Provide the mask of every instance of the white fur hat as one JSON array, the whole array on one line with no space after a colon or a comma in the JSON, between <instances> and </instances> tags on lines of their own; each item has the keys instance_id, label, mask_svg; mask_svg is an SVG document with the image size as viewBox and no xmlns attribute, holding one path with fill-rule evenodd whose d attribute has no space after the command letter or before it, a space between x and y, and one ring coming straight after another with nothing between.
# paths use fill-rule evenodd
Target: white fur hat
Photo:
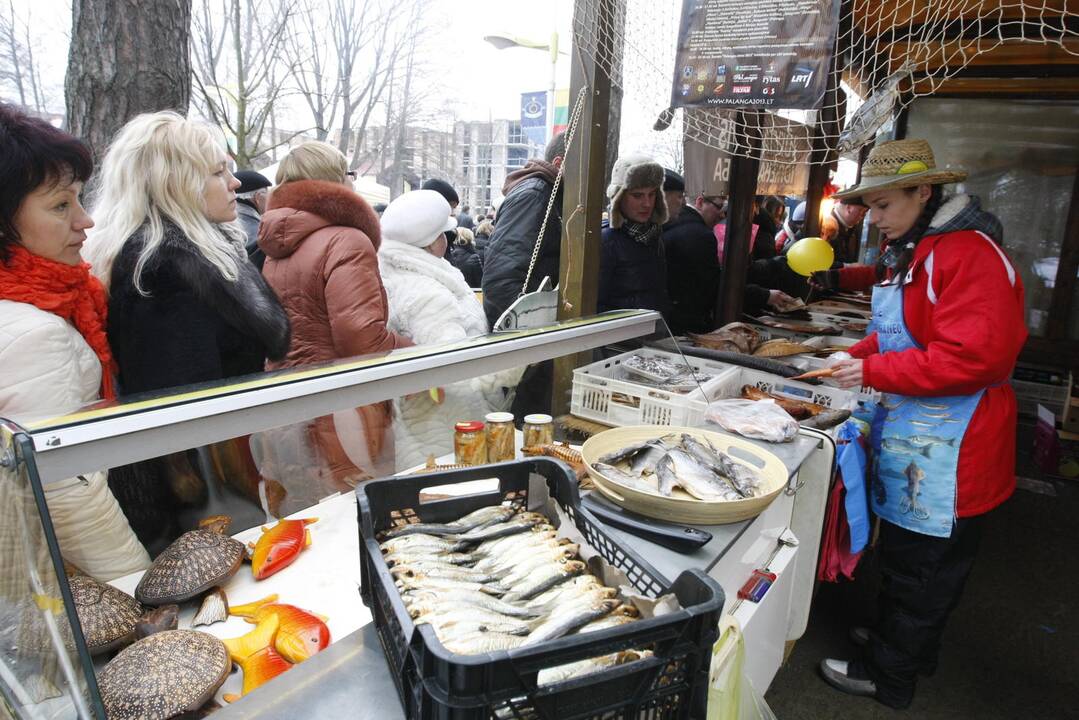
<instances>
[{"instance_id":1,"label":"white fur hat","mask_svg":"<svg viewBox=\"0 0 1079 720\"><path fill-rule=\"evenodd\" d=\"M382 214L381 221L382 238L422 248L429 246L437 239L440 234L456 228L457 220L450 216L451 207L442 195L435 191L422 189L403 194L391 202Z\"/></svg>"},{"instance_id":2,"label":"white fur hat","mask_svg":"<svg viewBox=\"0 0 1079 720\"><path fill-rule=\"evenodd\" d=\"M665 199L661 190L665 177L664 168L648 156L641 154L633 154L618 158L613 166L611 182L607 189L607 196L610 200L610 227L617 229L625 222L619 205L624 191L652 187L657 189L656 203L649 222L661 225L667 221L668 215Z\"/></svg>"}]
</instances>

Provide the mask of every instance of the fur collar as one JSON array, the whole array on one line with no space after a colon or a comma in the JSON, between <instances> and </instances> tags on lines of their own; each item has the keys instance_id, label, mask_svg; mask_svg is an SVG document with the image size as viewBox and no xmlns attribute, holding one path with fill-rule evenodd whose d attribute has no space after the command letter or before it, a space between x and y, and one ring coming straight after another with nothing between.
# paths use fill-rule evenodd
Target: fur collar
<instances>
[{"instance_id":1,"label":"fur collar","mask_svg":"<svg viewBox=\"0 0 1079 720\"><path fill-rule=\"evenodd\" d=\"M290 329L287 316L276 296L257 269L247 260L245 252L237 245L238 277L234 282L228 281L194 246L176 225L165 222L163 241L144 267L142 285L150 295L189 291L205 306L214 310L226 324L240 332L257 339L263 344L270 360L283 358L289 347ZM122 304L138 302L139 294L134 285L133 272L142 244L143 227L126 242L116 263L111 290L114 300Z\"/></svg>"},{"instance_id":2,"label":"fur collar","mask_svg":"<svg viewBox=\"0 0 1079 720\"><path fill-rule=\"evenodd\" d=\"M381 240L380 226L378 216L368 203L352 189L340 184L317 180L303 180L286 183L274 189L268 202L267 215L273 210L287 208L312 214L325 221L326 226L341 226L355 228L368 236L377 251Z\"/></svg>"},{"instance_id":3,"label":"fur collar","mask_svg":"<svg viewBox=\"0 0 1079 720\"><path fill-rule=\"evenodd\" d=\"M474 294L465 281L461 271L444 259L434 256L422 249L393 240L385 240L379 251L380 265L384 268L391 268L390 273L399 272L412 273L442 285L458 298Z\"/></svg>"}]
</instances>

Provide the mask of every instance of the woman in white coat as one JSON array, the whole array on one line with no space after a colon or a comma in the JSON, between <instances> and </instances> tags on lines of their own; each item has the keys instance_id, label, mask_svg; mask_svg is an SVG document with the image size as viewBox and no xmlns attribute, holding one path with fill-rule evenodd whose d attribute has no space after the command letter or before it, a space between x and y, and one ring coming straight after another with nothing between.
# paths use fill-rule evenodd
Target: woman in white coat
<instances>
[{"instance_id":1,"label":"woman in white coat","mask_svg":"<svg viewBox=\"0 0 1079 720\"><path fill-rule=\"evenodd\" d=\"M94 167L89 151L80 141L45 122L0 104L0 233L0 417L20 423L59 416L96 401L115 398L113 357L106 337L106 293L79 254L92 222L78 198ZM63 559L101 580L108 580L146 568L150 562L146 551L137 540L101 472L89 473L49 484L43 489ZM8 478L0 478L0 546L8 549L19 524L11 514L18 512L13 494L19 485ZM3 562L20 562L11 553Z\"/></svg>"},{"instance_id":2,"label":"woman in white coat","mask_svg":"<svg viewBox=\"0 0 1079 720\"><path fill-rule=\"evenodd\" d=\"M458 269L444 259L447 243L444 233L456 227L448 202L438 193L430 190L418 190L401 195L386 208L381 220L382 244L379 250L379 265L389 304L389 329L409 338L417 345L444 344L487 333L488 326L482 306ZM510 370L398 399L394 432L398 471L422 463L431 455L439 456L452 451L454 423L467 420L482 420L486 413L508 406L503 388L515 385L521 374L519 370Z\"/></svg>"}]
</instances>

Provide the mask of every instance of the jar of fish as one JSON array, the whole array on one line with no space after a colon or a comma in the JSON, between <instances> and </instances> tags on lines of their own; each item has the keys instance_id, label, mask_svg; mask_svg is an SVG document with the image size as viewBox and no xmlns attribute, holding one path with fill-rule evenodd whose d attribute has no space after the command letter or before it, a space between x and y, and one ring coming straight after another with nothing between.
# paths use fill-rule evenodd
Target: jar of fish
<instances>
[{"instance_id":1,"label":"jar of fish","mask_svg":"<svg viewBox=\"0 0 1079 720\"><path fill-rule=\"evenodd\" d=\"M480 465L487 463L487 449L484 423L477 421L456 422L454 439L455 463L461 465Z\"/></svg>"},{"instance_id":2,"label":"jar of fish","mask_svg":"<svg viewBox=\"0 0 1079 720\"><path fill-rule=\"evenodd\" d=\"M546 414L531 414L524 417L523 432L523 447L531 447L541 445L545 445L553 443L553 420L551 416Z\"/></svg>"},{"instance_id":3,"label":"jar of fish","mask_svg":"<svg viewBox=\"0 0 1079 720\"><path fill-rule=\"evenodd\" d=\"M488 462L500 462L515 459L513 414L506 412L492 412L485 415Z\"/></svg>"}]
</instances>

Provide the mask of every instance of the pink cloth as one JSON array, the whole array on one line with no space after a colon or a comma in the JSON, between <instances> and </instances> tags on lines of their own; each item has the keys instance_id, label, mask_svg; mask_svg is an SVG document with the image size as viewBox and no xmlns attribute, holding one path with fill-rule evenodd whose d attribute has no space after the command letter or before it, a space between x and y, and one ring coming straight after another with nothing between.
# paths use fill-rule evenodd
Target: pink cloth
<instances>
[{"instance_id":1,"label":"pink cloth","mask_svg":"<svg viewBox=\"0 0 1079 720\"><path fill-rule=\"evenodd\" d=\"M725 241L726 222L721 222L714 226L714 232L717 242L717 246L718 260L722 266L723 261ZM751 237L749 254L752 255L756 240L759 227L756 223L751 226Z\"/></svg>"}]
</instances>

